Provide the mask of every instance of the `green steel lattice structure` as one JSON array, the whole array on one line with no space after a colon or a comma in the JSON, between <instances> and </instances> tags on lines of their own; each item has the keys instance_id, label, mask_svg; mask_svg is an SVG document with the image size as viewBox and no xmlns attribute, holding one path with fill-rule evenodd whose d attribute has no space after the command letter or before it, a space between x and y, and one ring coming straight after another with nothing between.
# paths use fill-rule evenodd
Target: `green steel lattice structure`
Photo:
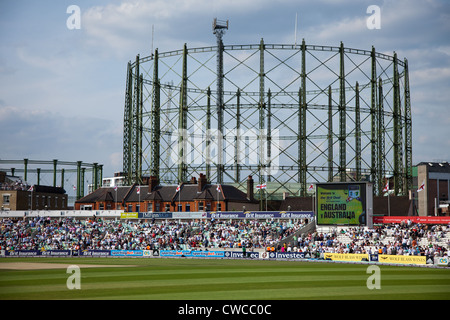
<instances>
[{"instance_id":1,"label":"green steel lattice structure","mask_svg":"<svg viewBox=\"0 0 450 320\"><path fill-rule=\"evenodd\" d=\"M136 56L136 60L128 63L125 96L123 150L123 168L129 183L142 183L144 176L156 176L162 183L173 184L187 181L203 172L212 183L229 183L245 189L248 174L256 177L257 183L271 186L268 197L285 192L305 196L310 183L332 181L369 180L373 182L375 194L381 194L387 177L393 177L395 195L406 194L412 187L412 129L408 63L406 59L400 60L396 53L389 55L371 50L345 48L342 42L339 46L307 45L304 40L298 45L266 44L262 38L259 44L237 45L223 45L221 38L217 46L184 49L167 52L156 51L147 57Z\"/></svg>"}]
</instances>

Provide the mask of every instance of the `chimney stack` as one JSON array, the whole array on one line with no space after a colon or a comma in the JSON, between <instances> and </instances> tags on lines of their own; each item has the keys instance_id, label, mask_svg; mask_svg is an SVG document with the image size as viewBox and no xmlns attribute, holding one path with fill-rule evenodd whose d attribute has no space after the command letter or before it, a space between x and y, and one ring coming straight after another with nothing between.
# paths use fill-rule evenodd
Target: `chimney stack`
<instances>
[{"instance_id":1,"label":"chimney stack","mask_svg":"<svg viewBox=\"0 0 450 320\"><path fill-rule=\"evenodd\" d=\"M250 201L254 200L254 182L251 175L249 175L247 181L247 197Z\"/></svg>"},{"instance_id":2,"label":"chimney stack","mask_svg":"<svg viewBox=\"0 0 450 320\"><path fill-rule=\"evenodd\" d=\"M205 175L201 173L200 174L198 181L198 192L202 192L207 183L207 180Z\"/></svg>"},{"instance_id":3,"label":"chimney stack","mask_svg":"<svg viewBox=\"0 0 450 320\"><path fill-rule=\"evenodd\" d=\"M148 185L149 185L148 191L149 193L153 191L159 184L159 182L158 178L154 176L150 176Z\"/></svg>"}]
</instances>

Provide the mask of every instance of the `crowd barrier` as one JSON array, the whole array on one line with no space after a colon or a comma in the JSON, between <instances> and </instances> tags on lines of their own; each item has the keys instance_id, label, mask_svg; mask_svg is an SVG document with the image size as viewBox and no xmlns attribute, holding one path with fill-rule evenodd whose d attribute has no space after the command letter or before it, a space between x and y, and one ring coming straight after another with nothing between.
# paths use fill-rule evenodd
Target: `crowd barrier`
<instances>
[{"instance_id":1,"label":"crowd barrier","mask_svg":"<svg viewBox=\"0 0 450 320\"><path fill-rule=\"evenodd\" d=\"M418 265L428 265L432 264L442 266L449 266L450 260L448 257L435 257L431 259L424 256L393 255L373 254L352 254L324 253L317 257L312 257L308 252L274 252L250 251L206 250L158 250L153 250L10 250L0 250L0 256L5 258L10 257L131 257L154 258L165 258L169 257L180 258L220 258L243 259L282 260L324 260L344 262L367 262L385 264Z\"/></svg>"}]
</instances>

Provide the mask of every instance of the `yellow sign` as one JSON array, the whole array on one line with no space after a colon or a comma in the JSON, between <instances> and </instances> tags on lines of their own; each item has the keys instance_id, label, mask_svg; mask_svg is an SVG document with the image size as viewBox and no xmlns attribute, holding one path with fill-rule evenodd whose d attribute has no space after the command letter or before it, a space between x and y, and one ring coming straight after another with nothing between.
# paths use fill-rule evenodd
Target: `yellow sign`
<instances>
[{"instance_id":1,"label":"yellow sign","mask_svg":"<svg viewBox=\"0 0 450 320\"><path fill-rule=\"evenodd\" d=\"M369 259L368 254L348 254L330 253L324 253L324 259L328 259L336 261L363 261L363 259L365 259L364 261L368 261Z\"/></svg>"},{"instance_id":2,"label":"yellow sign","mask_svg":"<svg viewBox=\"0 0 450 320\"><path fill-rule=\"evenodd\" d=\"M426 257L424 256L418 256L398 255L379 255L379 262L384 263L390 263L411 264L416 264L425 265L426 263Z\"/></svg>"},{"instance_id":3,"label":"yellow sign","mask_svg":"<svg viewBox=\"0 0 450 320\"><path fill-rule=\"evenodd\" d=\"M122 212L121 215L121 219L138 219L138 213L136 212Z\"/></svg>"}]
</instances>

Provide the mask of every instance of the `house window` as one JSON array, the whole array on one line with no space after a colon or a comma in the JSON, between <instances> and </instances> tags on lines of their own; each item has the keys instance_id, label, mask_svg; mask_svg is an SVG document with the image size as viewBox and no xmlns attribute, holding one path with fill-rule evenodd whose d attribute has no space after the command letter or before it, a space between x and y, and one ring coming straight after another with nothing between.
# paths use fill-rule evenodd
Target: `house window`
<instances>
[{"instance_id":1,"label":"house window","mask_svg":"<svg viewBox=\"0 0 450 320\"><path fill-rule=\"evenodd\" d=\"M140 204L136 205L136 211L139 212L140 212Z\"/></svg>"},{"instance_id":2,"label":"house window","mask_svg":"<svg viewBox=\"0 0 450 320\"><path fill-rule=\"evenodd\" d=\"M105 204L101 203L99 205L99 210L104 210L104 205Z\"/></svg>"},{"instance_id":3,"label":"house window","mask_svg":"<svg viewBox=\"0 0 450 320\"><path fill-rule=\"evenodd\" d=\"M182 210L182 204L178 204L178 212L181 212Z\"/></svg>"},{"instance_id":4,"label":"house window","mask_svg":"<svg viewBox=\"0 0 450 320\"><path fill-rule=\"evenodd\" d=\"M132 212L133 211L132 206L132 204L129 204L128 207L128 212Z\"/></svg>"},{"instance_id":5,"label":"house window","mask_svg":"<svg viewBox=\"0 0 450 320\"><path fill-rule=\"evenodd\" d=\"M3 204L6 205L10 205L10 195L8 194L4 194L3 197Z\"/></svg>"},{"instance_id":6,"label":"house window","mask_svg":"<svg viewBox=\"0 0 450 320\"><path fill-rule=\"evenodd\" d=\"M160 205L161 204L157 203L155 205L155 212L160 212Z\"/></svg>"},{"instance_id":7,"label":"house window","mask_svg":"<svg viewBox=\"0 0 450 320\"><path fill-rule=\"evenodd\" d=\"M170 210L170 204L166 204L165 207L165 212L169 212Z\"/></svg>"},{"instance_id":8,"label":"house window","mask_svg":"<svg viewBox=\"0 0 450 320\"><path fill-rule=\"evenodd\" d=\"M185 210L186 212L190 212L190 205L188 202L185 206Z\"/></svg>"},{"instance_id":9,"label":"house window","mask_svg":"<svg viewBox=\"0 0 450 320\"><path fill-rule=\"evenodd\" d=\"M203 202L199 202L199 211L203 211L204 209L204 203Z\"/></svg>"},{"instance_id":10,"label":"house window","mask_svg":"<svg viewBox=\"0 0 450 320\"><path fill-rule=\"evenodd\" d=\"M153 203L148 203L148 210L146 211L150 212L153 212Z\"/></svg>"},{"instance_id":11,"label":"house window","mask_svg":"<svg viewBox=\"0 0 450 320\"><path fill-rule=\"evenodd\" d=\"M221 211L221 204L219 201L216 205L217 209L217 211Z\"/></svg>"},{"instance_id":12,"label":"house window","mask_svg":"<svg viewBox=\"0 0 450 320\"><path fill-rule=\"evenodd\" d=\"M207 203L206 208L207 211L211 211L211 204L209 203Z\"/></svg>"}]
</instances>

